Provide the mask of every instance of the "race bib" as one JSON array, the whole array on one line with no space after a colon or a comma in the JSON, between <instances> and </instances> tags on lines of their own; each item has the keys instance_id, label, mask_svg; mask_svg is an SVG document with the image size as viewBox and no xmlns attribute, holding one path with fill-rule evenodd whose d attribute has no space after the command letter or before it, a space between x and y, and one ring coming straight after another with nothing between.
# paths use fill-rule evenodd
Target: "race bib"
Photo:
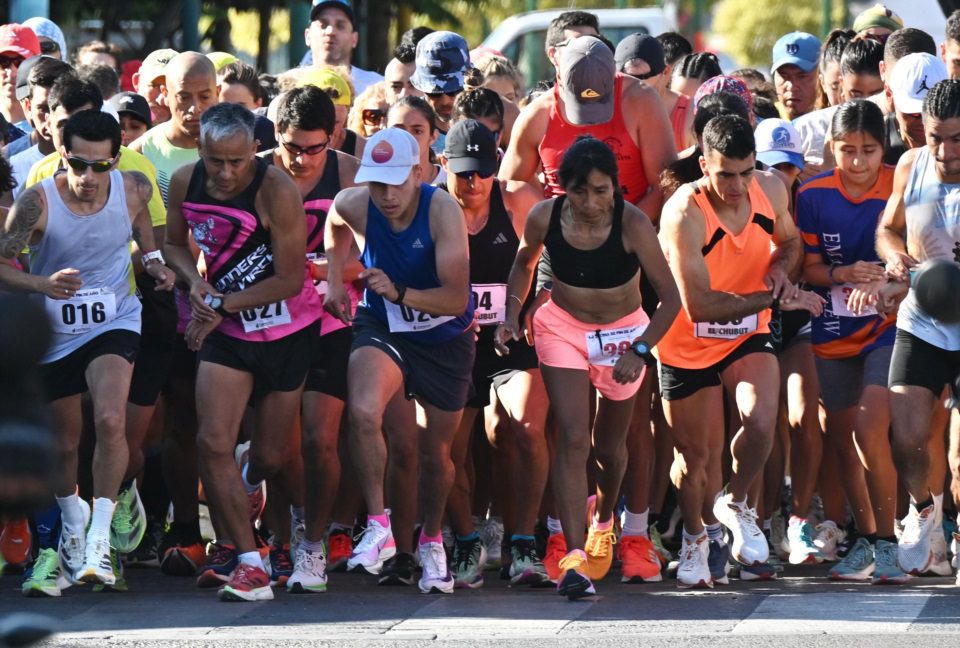
<instances>
[{"instance_id":1,"label":"race bib","mask_svg":"<svg viewBox=\"0 0 960 648\"><path fill-rule=\"evenodd\" d=\"M473 284L471 288L475 309L475 319L481 326L496 325L505 320L507 288L506 284Z\"/></svg>"},{"instance_id":2,"label":"race bib","mask_svg":"<svg viewBox=\"0 0 960 648\"><path fill-rule=\"evenodd\" d=\"M734 339L755 332L758 326L758 314L752 314L742 318L724 322L701 322L695 323L695 336L701 338Z\"/></svg>"},{"instance_id":3,"label":"race bib","mask_svg":"<svg viewBox=\"0 0 960 648\"><path fill-rule=\"evenodd\" d=\"M328 283L325 279L320 281L314 280L314 283L316 291L321 297L325 296L328 291ZM307 253L306 257L309 262L319 265L319 261L325 260L325 254Z\"/></svg>"},{"instance_id":4,"label":"race bib","mask_svg":"<svg viewBox=\"0 0 960 648\"><path fill-rule=\"evenodd\" d=\"M437 316L428 314L406 306L400 305L384 300L384 304L388 320L389 330L395 333L421 332L432 329L448 321L455 319L454 316Z\"/></svg>"},{"instance_id":5,"label":"race bib","mask_svg":"<svg viewBox=\"0 0 960 648\"><path fill-rule=\"evenodd\" d=\"M643 333L648 326L644 324L635 326L608 330L598 330L594 332L585 334L588 357L588 362L593 365L613 367L621 356L629 351L631 346Z\"/></svg>"},{"instance_id":6,"label":"race bib","mask_svg":"<svg viewBox=\"0 0 960 648\"><path fill-rule=\"evenodd\" d=\"M92 330L113 320L116 316L116 297L111 290L104 288L78 290L69 300L62 300L46 299L46 309L54 332L62 334L80 334Z\"/></svg>"},{"instance_id":7,"label":"race bib","mask_svg":"<svg viewBox=\"0 0 960 648\"><path fill-rule=\"evenodd\" d=\"M251 333L290 323L292 320L285 301L278 302L256 307L239 312L245 333Z\"/></svg>"},{"instance_id":8,"label":"race bib","mask_svg":"<svg viewBox=\"0 0 960 648\"><path fill-rule=\"evenodd\" d=\"M878 314L874 306L870 306L865 307L862 313L858 315L851 311L847 304L849 298L854 288L854 284L845 284L833 286L830 293L832 309L834 314L839 317L863 317L874 316Z\"/></svg>"}]
</instances>

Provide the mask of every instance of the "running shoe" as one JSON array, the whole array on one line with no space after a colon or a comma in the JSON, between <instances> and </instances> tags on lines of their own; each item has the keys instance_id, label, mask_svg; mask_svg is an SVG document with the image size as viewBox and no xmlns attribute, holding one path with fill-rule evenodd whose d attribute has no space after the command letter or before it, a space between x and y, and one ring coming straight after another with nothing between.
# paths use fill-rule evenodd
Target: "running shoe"
<instances>
[{"instance_id":1,"label":"running shoe","mask_svg":"<svg viewBox=\"0 0 960 648\"><path fill-rule=\"evenodd\" d=\"M581 550L574 550L563 557L559 562L559 567L563 574L557 586L558 595L565 596L572 601L587 596L594 595L596 591L591 579L586 575L587 557L585 552Z\"/></svg>"},{"instance_id":2,"label":"running shoe","mask_svg":"<svg viewBox=\"0 0 960 648\"><path fill-rule=\"evenodd\" d=\"M828 577L832 580L857 581L865 581L869 579L875 570L876 566L874 550L866 538L860 537L856 541L846 556L829 570Z\"/></svg>"},{"instance_id":3,"label":"running shoe","mask_svg":"<svg viewBox=\"0 0 960 648\"><path fill-rule=\"evenodd\" d=\"M502 547L504 536L504 529L501 517L490 515L483 523L479 530L480 537L486 550L486 562L483 569L498 569L502 561Z\"/></svg>"},{"instance_id":4,"label":"running shoe","mask_svg":"<svg viewBox=\"0 0 960 648\"><path fill-rule=\"evenodd\" d=\"M199 538L193 539L189 537L183 537L171 530L165 534L160 544L160 568L162 573L173 576L196 576L198 571L203 568L206 561L206 553L204 547Z\"/></svg>"},{"instance_id":5,"label":"running shoe","mask_svg":"<svg viewBox=\"0 0 960 648\"><path fill-rule=\"evenodd\" d=\"M508 570L508 575L511 585L526 585L536 587L551 584L545 568L537 552L535 540L517 539L511 541L510 551L511 555L511 560Z\"/></svg>"},{"instance_id":6,"label":"running shoe","mask_svg":"<svg viewBox=\"0 0 960 648\"><path fill-rule=\"evenodd\" d=\"M337 529L330 532L327 541L328 545L327 564L328 571L341 571L345 570L347 562L351 555L353 549L352 538L350 531L346 529Z\"/></svg>"},{"instance_id":7,"label":"running shoe","mask_svg":"<svg viewBox=\"0 0 960 648\"><path fill-rule=\"evenodd\" d=\"M407 553L397 553L396 555L385 562L378 581L378 585L392 586L413 585L416 580L414 573L416 568L416 561L414 555Z\"/></svg>"},{"instance_id":8,"label":"running shoe","mask_svg":"<svg viewBox=\"0 0 960 648\"><path fill-rule=\"evenodd\" d=\"M901 570L897 562L897 544L886 540L878 539L875 546L874 553L875 562L872 577L872 584L897 584L907 582L910 577ZM945 575L950 575L950 571Z\"/></svg>"},{"instance_id":9,"label":"running shoe","mask_svg":"<svg viewBox=\"0 0 960 648\"><path fill-rule=\"evenodd\" d=\"M439 593L452 594L454 587L454 577L449 572L446 553L442 543L432 542L419 545L418 550L422 574L418 584L421 592L426 594L433 593Z\"/></svg>"},{"instance_id":10,"label":"running shoe","mask_svg":"<svg viewBox=\"0 0 960 648\"><path fill-rule=\"evenodd\" d=\"M256 527L266 505L266 481L260 483L259 488L251 492L247 491L248 503L248 509L250 524ZM238 468L242 476L244 468L248 462L250 450L250 440L236 446L235 453L235 460Z\"/></svg>"},{"instance_id":11,"label":"running shoe","mask_svg":"<svg viewBox=\"0 0 960 648\"><path fill-rule=\"evenodd\" d=\"M585 550L587 557L587 563L585 567L585 574L593 581L598 581L603 579L609 571L613 561L614 553L613 546L616 542L616 535L612 524L606 530L599 530L595 523L590 523L585 545ZM590 519L594 518L591 511Z\"/></svg>"},{"instance_id":12,"label":"running shoe","mask_svg":"<svg viewBox=\"0 0 960 648\"><path fill-rule=\"evenodd\" d=\"M846 538L846 532L838 527L836 523L830 520L826 520L815 527L816 533L814 540L814 545L819 551L825 562L835 562L839 559L838 552L839 544Z\"/></svg>"},{"instance_id":13,"label":"running shoe","mask_svg":"<svg viewBox=\"0 0 960 648\"><path fill-rule=\"evenodd\" d=\"M934 502L926 507L922 511L918 511L915 504L911 501L908 514L904 521L904 529L898 545L898 561L902 570L909 574L918 575L927 570L933 558L932 537L935 532L940 533L940 526L937 521L936 499Z\"/></svg>"},{"instance_id":14,"label":"running shoe","mask_svg":"<svg viewBox=\"0 0 960 648\"><path fill-rule=\"evenodd\" d=\"M730 552L729 545L725 542L718 540L709 540L708 567L713 583L718 584L725 585L729 584L729 560Z\"/></svg>"},{"instance_id":15,"label":"running shoe","mask_svg":"<svg viewBox=\"0 0 960 648\"><path fill-rule=\"evenodd\" d=\"M107 591L120 592L124 592L128 591L128 586L124 574L124 567L119 554L115 549L110 548L110 563L114 578L114 582L110 584L100 583L96 583L91 590L95 593Z\"/></svg>"},{"instance_id":16,"label":"running shoe","mask_svg":"<svg viewBox=\"0 0 960 648\"><path fill-rule=\"evenodd\" d=\"M110 528L109 544L124 555L137 549L147 530L147 516L137 488L137 483L134 479L128 487L120 490L117 496ZM156 544L154 543L153 566L157 566L156 553Z\"/></svg>"},{"instance_id":17,"label":"running shoe","mask_svg":"<svg viewBox=\"0 0 960 648\"><path fill-rule=\"evenodd\" d=\"M549 579L553 582L558 582L564 573L559 564L567 554L567 547L565 537L563 533L555 533L548 536L545 555L543 563Z\"/></svg>"},{"instance_id":18,"label":"running shoe","mask_svg":"<svg viewBox=\"0 0 960 648\"><path fill-rule=\"evenodd\" d=\"M925 575L942 576L951 576L953 572L949 559L946 541L940 529L936 529L931 535L931 551L932 555L930 564L924 572Z\"/></svg>"},{"instance_id":19,"label":"running shoe","mask_svg":"<svg viewBox=\"0 0 960 648\"><path fill-rule=\"evenodd\" d=\"M291 509L291 529L289 545L289 551L291 556L295 556L297 549L302 541L304 540L306 531L305 524L305 520L294 515L293 511Z\"/></svg>"},{"instance_id":20,"label":"running shoe","mask_svg":"<svg viewBox=\"0 0 960 648\"><path fill-rule=\"evenodd\" d=\"M484 584L483 567L486 563L486 549L478 536L475 540L465 541L455 540L453 553L454 579L455 587L460 588L476 589Z\"/></svg>"},{"instance_id":21,"label":"running shoe","mask_svg":"<svg viewBox=\"0 0 960 648\"><path fill-rule=\"evenodd\" d=\"M692 542L684 538L681 545L677 575L678 587L683 588L690 588L713 587L713 580L709 565L709 536L704 532Z\"/></svg>"},{"instance_id":22,"label":"running shoe","mask_svg":"<svg viewBox=\"0 0 960 648\"><path fill-rule=\"evenodd\" d=\"M314 593L325 592L327 588L326 561L323 551L312 551L300 545L296 552L293 573L286 583L287 592L296 593Z\"/></svg>"},{"instance_id":23,"label":"running shoe","mask_svg":"<svg viewBox=\"0 0 960 648\"><path fill-rule=\"evenodd\" d=\"M952 535L950 546L952 555L951 564L954 569L960 569L960 533L954 532Z\"/></svg>"},{"instance_id":24,"label":"running shoe","mask_svg":"<svg viewBox=\"0 0 960 648\"><path fill-rule=\"evenodd\" d=\"M290 558L290 551L289 546L270 545L268 558L270 566L269 574L271 586L285 586L289 578L293 575L294 569L294 565Z\"/></svg>"},{"instance_id":25,"label":"running shoe","mask_svg":"<svg viewBox=\"0 0 960 648\"><path fill-rule=\"evenodd\" d=\"M650 539L644 536L622 536L619 545L619 558L622 564L622 574L621 581L627 583L656 582L662 581L661 564L660 557Z\"/></svg>"},{"instance_id":26,"label":"running shoe","mask_svg":"<svg viewBox=\"0 0 960 648\"><path fill-rule=\"evenodd\" d=\"M203 588L220 587L230 580L231 575L238 565L239 561L234 547L216 542L212 542L207 546L206 565L197 578L197 586Z\"/></svg>"},{"instance_id":27,"label":"running shoe","mask_svg":"<svg viewBox=\"0 0 960 648\"><path fill-rule=\"evenodd\" d=\"M362 538L353 551L347 562L347 571L358 571L362 570L374 575L378 575L382 569L384 561L396 555L396 547L391 528L382 526L378 521L370 519L363 533Z\"/></svg>"},{"instance_id":28,"label":"running shoe","mask_svg":"<svg viewBox=\"0 0 960 648\"><path fill-rule=\"evenodd\" d=\"M23 595L29 597L61 597L61 591L72 584L63 572L57 552L51 548L43 548L31 568L27 570L21 589Z\"/></svg>"},{"instance_id":29,"label":"running shoe","mask_svg":"<svg viewBox=\"0 0 960 648\"><path fill-rule=\"evenodd\" d=\"M114 585L116 580L111 559L111 549L108 537L88 537L85 546L84 563L77 575L77 580L88 583L101 583L105 585Z\"/></svg>"},{"instance_id":30,"label":"running shoe","mask_svg":"<svg viewBox=\"0 0 960 648\"><path fill-rule=\"evenodd\" d=\"M755 563L751 565L746 565L739 563L735 563L735 569L737 577L742 581L769 581L776 580L778 575L777 568L768 561L761 563Z\"/></svg>"},{"instance_id":31,"label":"running shoe","mask_svg":"<svg viewBox=\"0 0 960 648\"><path fill-rule=\"evenodd\" d=\"M786 530L786 523L779 509L776 510L771 518L770 537L770 544L778 558L787 559L790 552L790 542Z\"/></svg>"},{"instance_id":32,"label":"running shoe","mask_svg":"<svg viewBox=\"0 0 960 648\"><path fill-rule=\"evenodd\" d=\"M719 494L715 501L713 511L716 517L732 534L731 554L734 559L744 564L756 564L766 562L769 556L769 549L767 540L757 525L757 514L755 510L745 505L734 503L732 494L723 495Z\"/></svg>"},{"instance_id":33,"label":"running shoe","mask_svg":"<svg viewBox=\"0 0 960 648\"><path fill-rule=\"evenodd\" d=\"M665 548L658 528L656 524L651 524L648 529L648 534L649 538L660 558L661 564L667 565L671 561L673 557L671 552Z\"/></svg>"},{"instance_id":34,"label":"running shoe","mask_svg":"<svg viewBox=\"0 0 960 648\"><path fill-rule=\"evenodd\" d=\"M22 566L30 560L32 545L32 536L29 521L25 518L19 518L9 521L3 525L3 529L0 535L0 557L10 566Z\"/></svg>"},{"instance_id":35,"label":"running shoe","mask_svg":"<svg viewBox=\"0 0 960 648\"><path fill-rule=\"evenodd\" d=\"M265 570L261 567L240 563L236 568L226 584L222 586L218 592L218 598L223 601L250 601L271 600L275 597L270 586L270 579Z\"/></svg>"},{"instance_id":36,"label":"running shoe","mask_svg":"<svg viewBox=\"0 0 960 648\"><path fill-rule=\"evenodd\" d=\"M148 519L147 524L147 530L144 534L139 544L134 550L126 554L125 560L127 567L158 567L160 563L160 545L163 540L163 527L156 519ZM113 519L116 520L116 513Z\"/></svg>"},{"instance_id":37,"label":"running shoe","mask_svg":"<svg viewBox=\"0 0 960 648\"><path fill-rule=\"evenodd\" d=\"M85 563L86 531L91 515L90 505L84 500L79 499L84 521L82 527L78 529L73 529L62 522L58 550L60 560L64 575L74 584L78 583L77 575Z\"/></svg>"},{"instance_id":38,"label":"running shoe","mask_svg":"<svg viewBox=\"0 0 960 648\"><path fill-rule=\"evenodd\" d=\"M819 563L823 561L823 555L815 544L813 534L813 528L807 519L791 517L787 530L787 537L790 550L788 559L791 564L795 565Z\"/></svg>"}]
</instances>

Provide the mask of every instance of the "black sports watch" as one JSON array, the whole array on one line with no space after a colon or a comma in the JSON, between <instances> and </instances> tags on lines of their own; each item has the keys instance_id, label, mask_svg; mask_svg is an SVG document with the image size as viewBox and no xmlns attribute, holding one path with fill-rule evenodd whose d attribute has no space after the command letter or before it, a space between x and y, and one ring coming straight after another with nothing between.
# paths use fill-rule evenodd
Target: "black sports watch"
<instances>
[{"instance_id":1,"label":"black sports watch","mask_svg":"<svg viewBox=\"0 0 960 648\"><path fill-rule=\"evenodd\" d=\"M222 297L207 294L204 298L204 303L224 318L229 317L230 313L226 311L223 305L224 301Z\"/></svg>"},{"instance_id":2,"label":"black sports watch","mask_svg":"<svg viewBox=\"0 0 960 648\"><path fill-rule=\"evenodd\" d=\"M645 361L649 360L651 356L651 350L649 344L642 340L637 340L631 345L630 349L638 356Z\"/></svg>"}]
</instances>

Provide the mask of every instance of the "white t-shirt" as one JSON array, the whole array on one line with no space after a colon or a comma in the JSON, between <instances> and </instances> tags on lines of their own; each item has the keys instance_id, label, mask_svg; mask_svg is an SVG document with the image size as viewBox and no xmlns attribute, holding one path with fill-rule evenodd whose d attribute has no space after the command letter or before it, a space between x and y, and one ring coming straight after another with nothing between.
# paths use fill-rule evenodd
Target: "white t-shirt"
<instances>
[{"instance_id":1,"label":"white t-shirt","mask_svg":"<svg viewBox=\"0 0 960 648\"><path fill-rule=\"evenodd\" d=\"M796 118L793 123L800 137L804 160L812 164L819 165L823 164L824 156L824 148L832 119L838 107L830 105L830 107L804 114Z\"/></svg>"},{"instance_id":2,"label":"white t-shirt","mask_svg":"<svg viewBox=\"0 0 960 648\"><path fill-rule=\"evenodd\" d=\"M18 197L23 190L31 169L34 164L46 156L39 151L39 146L36 144L13 156L10 161L14 178L18 184L13 190L13 198Z\"/></svg>"},{"instance_id":3,"label":"white t-shirt","mask_svg":"<svg viewBox=\"0 0 960 648\"><path fill-rule=\"evenodd\" d=\"M366 90L368 87L384 80L383 76L375 72L362 69L352 65L351 70L351 75L356 95L357 96Z\"/></svg>"}]
</instances>

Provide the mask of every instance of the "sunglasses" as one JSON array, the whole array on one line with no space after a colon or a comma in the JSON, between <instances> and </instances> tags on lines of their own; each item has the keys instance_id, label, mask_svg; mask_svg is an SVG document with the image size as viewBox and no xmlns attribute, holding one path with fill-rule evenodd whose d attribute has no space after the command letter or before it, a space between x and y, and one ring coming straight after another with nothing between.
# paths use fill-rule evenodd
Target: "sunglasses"
<instances>
[{"instance_id":1,"label":"sunglasses","mask_svg":"<svg viewBox=\"0 0 960 648\"><path fill-rule=\"evenodd\" d=\"M85 172L87 168L91 168L96 173L104 173L109 171L117 158L113 158L106 160L88 160L74 156L67 156L66 160L71 169L79 173Z\"/></svg>"},{"instance_id":2,"label":"sunglasses","mask_svg":"<svg viewBox=\"0 0 960 648\"><path fill-rule=\"evenodd\" d=\"M302 147L286 141L281 136L280 141L281 145L289 152L294 155L300 155L313 156L322 153L327 147L329 143L329 138L326 142L306 147Z\"/></svg>"},{"instance_id":3,"label":"sunglasses","mask_svg":"<svg viewBox=\"0 0 960 648\"><path fill-rule=\"evenodd\" d=\"M459 91L444 92L430 93L426 93L428 98L437 99L441 97L446 96L450 98L455 98L461 94L462 90L457 90Z\"/></svg>"},{"instance_id":4,"label":"sunglasses","mask_svg":"<svg viewBox=\"0 0 960 648\"><path fill-rule=\"evenodd\" d=\"M24 57L0 57L0 68L4 69L8 69L12 67L17 67L24 61Z\"/></svg>"},{"instance_id":5,"label":"sunglasses","mask_svg":"<svg viewBox=\"0 0 960 648\"><path fill-rule=\"evenodd\" d=\"M364 124L370 126L376 126L382 124L386 116L385 111L378 109L363 109L361 113L361 117Z\"/></svg>"},{"instance_id":6,"label":"sunglasses","mask_svg":"<svg viewBox=\"0 0 960 648\"><path fill-rule=\"evenodd\" d=\"M488 179L494 175L494 171L482 172L478 170L474 170L470 171L465 171L456 173L456 176L462 180L469 181L475 173L482 181Z\"/></svg>"},{"instance_id":7,"label":"sunglasses","mask_svg":"<svg viewBox=\"0 0 960 648\"><path fill-rule=\"evenodd\" d=\"M40 46L41 54L50 55L55 53L59 53L60 48L56 42L50 41L41 41Z\"/></svg>"}]
</instances>

